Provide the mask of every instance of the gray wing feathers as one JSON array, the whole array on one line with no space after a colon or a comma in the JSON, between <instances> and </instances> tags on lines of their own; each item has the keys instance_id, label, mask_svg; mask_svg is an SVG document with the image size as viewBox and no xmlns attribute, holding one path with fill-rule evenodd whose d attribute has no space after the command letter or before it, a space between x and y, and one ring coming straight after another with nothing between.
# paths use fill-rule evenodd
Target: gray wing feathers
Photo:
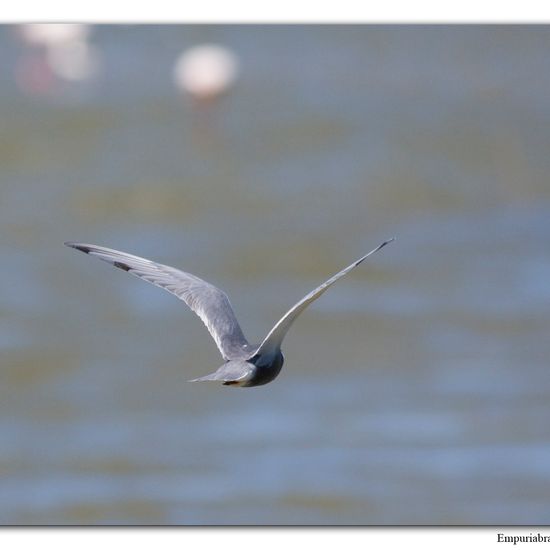
<instances>
[{"instance_id":1,"label":"gray wing feathers","mask_svg":"<svg viewBox=\"0 0 550 550\"><path fill-rule=\"evenodd\" d=\"M216 287L193 275L168 266L112 249L87 244L66 242L66 245L82 251L98 258L175 295L187 304L191 310L197 314L206 326L217 345L223 357L227 359L240 355L248 343L242 332L226 294Z\"/></svg>"},{"instance_id":2,"label":"gray wing feathers","mask_svg":"<svg viewBox=\"0 0 550 550\"><path fill-rule=\"evenodd\" d=\"M299 301L282 317L272 329L262 343L255 354L265 355L270 355L276 353L279 349L286 334L297 317L313 302L317 299L331 286L342 277L359 265L368 257L396 239L393 238L386 241L326 281Z\"/></svg>"}]
</instances>

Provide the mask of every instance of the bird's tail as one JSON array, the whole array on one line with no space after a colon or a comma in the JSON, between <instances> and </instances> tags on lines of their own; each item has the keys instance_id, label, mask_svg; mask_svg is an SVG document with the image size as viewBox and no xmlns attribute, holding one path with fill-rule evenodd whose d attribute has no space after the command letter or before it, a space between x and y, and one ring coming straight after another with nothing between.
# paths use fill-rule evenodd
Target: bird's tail
<instances>
[{"instance_id":1,"label":"bird's tail","mask_svg":"<svg viewBox=\"0 0 550 550\"><path fill-rule=\"evenodd\" d=\"M215 372L205 376L190 380L188 381L191 382L209 381L213 381L220 380L220 378L218 377L216 372Z\"/></svg>"}]
</instances>

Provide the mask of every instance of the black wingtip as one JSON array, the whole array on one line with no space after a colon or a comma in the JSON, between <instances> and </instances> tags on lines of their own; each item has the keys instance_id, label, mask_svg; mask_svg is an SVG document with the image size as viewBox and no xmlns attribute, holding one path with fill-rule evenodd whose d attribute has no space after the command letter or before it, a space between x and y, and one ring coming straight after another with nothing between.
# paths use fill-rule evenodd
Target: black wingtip
<instances>
[{"instance_id":1,"label":"black wingtip","mask_svg":"<svg viewBox=\"0 0 550 550\"><path fill-rule=\"evenodd\" d=\"M90 248L87 246L78 243L68 241L63 244L69 247L74 248L83 252L87 254L90 252Z\"/></svg>"},{"instance_id":2,"label":"black wingtip","mask_svg":"<svg viewBox=\"0 0 550 550\"><path fill-rule=\"evenodd\" d=\"M397 237L393 237L385 241L380 245L379 249L382 248L388 244L389 244L397 239L395 238Z\"/></svg>"}]
</instances>

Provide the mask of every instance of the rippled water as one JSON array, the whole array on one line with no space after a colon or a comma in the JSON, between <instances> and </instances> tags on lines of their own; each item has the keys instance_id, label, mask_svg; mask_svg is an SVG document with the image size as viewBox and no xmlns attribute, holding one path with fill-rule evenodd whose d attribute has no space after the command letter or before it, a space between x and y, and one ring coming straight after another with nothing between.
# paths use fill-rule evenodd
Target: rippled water
<instances>
[{"instance_id":1,"label":"rippled water","mask_svg":"<svg viewBox=\"0 0 550 550\"><path fill-rule=\"evenodd\" d=\"M550 155L550 30L546 27L149 27L96 27L92 39L102 55L102 75L92 86L55 95L31 96L18 91L13 77L23 50L10 27L0 28L0 168L0 284L0 522L16 524L536 524L550 521ZM285 342L286 365L274 384L246 390L185 383L220 366L217 350L201 323L173 297L62 246L63 240L82 240L121 249L192 271L228 291L249 340L259 341L283 312L314 286L384 239L395 235L399 239L329 291L296 323ZM223 42L241 57L241 77L235 89L217 105L198 110L176 92L171 79L172 65L182 49L203 41Z\"/></svg>"}]
</instances>

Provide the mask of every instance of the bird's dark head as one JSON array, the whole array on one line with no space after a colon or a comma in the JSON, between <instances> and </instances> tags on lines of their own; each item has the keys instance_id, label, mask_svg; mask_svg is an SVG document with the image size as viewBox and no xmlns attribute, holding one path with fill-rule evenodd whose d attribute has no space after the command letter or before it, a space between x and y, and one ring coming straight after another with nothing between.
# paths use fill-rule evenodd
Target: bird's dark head
<instances>
[{"instance_id":1,"label":"bird's dark head","mask_svg":"<svg viewBox=\"0 0 550 550\"><path fill-rule=\"evenodd\" d=\"M255 369L253 377L247 384L247 386L255 386L264 385L275 379L281 371L284 361L284 357L280 349L277 354L268 356L258 354L249 359L248 362L252 363L256 368Z\"/></svg>"}]
</instances>

